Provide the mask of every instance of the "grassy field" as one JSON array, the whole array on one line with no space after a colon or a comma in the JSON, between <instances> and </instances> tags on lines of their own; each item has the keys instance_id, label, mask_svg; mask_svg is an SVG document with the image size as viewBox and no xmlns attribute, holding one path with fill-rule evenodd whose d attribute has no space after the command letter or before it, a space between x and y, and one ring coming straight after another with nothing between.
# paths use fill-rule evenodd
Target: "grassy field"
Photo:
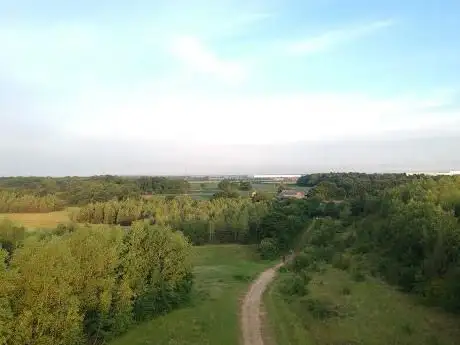
<instances>
[{"instance_id":1,"label":"grassy field","mask_svg":"<svg viewBox=\"0 0 460 345\"><path fill-rule=\"evenodd\" d=\"M218 186L218 181L190 181L191 189L189 195L197 199L210 199L215 193L219 191ZM251 183L254 190L266 193L274 196L277 192L279 182L275 182L271 183ZM294 184L285 184L288 188L302 191L306 191L310 188L306 187L301 187ZM249 197L250 192L246 191L240 191L240 195Z\"/></svg>"},{"instance_id":2,"label":"grassy field","mask_svg":"<svg viewBox=\"0 0 460 345\"><path fill-rule=\"evenodd\" d=\"M68 209L63 211L54 212L46 213L14 213L0 214L0 219L8 219L19 225L21 225L29 229L44 228L52 228L56 227L60 223L65 223L70 221Z\"/></svg>"},{"instance_id":3,"label":"grassy field","mask_svg":"<svg viewBox=\"0 0 460 345\"><path fill-rule=\"evenodd\" d=\"M406 295L383 283L371 278L358 282L351 279L349 273L330 268L323 273L316 273L309 285L311 291L307 296L287 302L277 290L280 278L264 296L269 319L267 324L271 330L272 344L283 345L343 345L347 344L360 345L386 345L390 344L419 345L451 345L460 344L460 319L436 309L426 307L418 303L410 296Z\"/></svg>"},{"instance_id":4,"label":"grassy field","mask_svg":"<svg viewBox=\"0 0 460 345\"><path fill-rule=\"evenodd\" d=\"M171 344L178 345L237 345L239 341L239 323L238 319L239 307L239 300L243 295L251 281L265 268L273 264L268 262L260 261L251 247L238 245L210 245L194 248L193 260L194 264L195 283L191 305L137 326L121 337L110 343L112 345L146 345L150 344L161 345Z\"/></svg>"}]
</instances>

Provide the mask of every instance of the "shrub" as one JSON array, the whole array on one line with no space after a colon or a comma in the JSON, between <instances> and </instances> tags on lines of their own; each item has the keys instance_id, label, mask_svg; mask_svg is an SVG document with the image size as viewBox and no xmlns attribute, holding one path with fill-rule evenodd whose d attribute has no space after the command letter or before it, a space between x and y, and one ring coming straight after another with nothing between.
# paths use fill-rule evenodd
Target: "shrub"
<instances>
[{"instance_id":1,"label":"shrub","mask_svg":"<svg viewBox=\"0 0 460 345\"><path fill-rule=\"evenodd\" d=\"M290 269L296 273L301 271L309 267L314 262L314 258L310 254L303 252L299 254L293 259L293 260L290 266Z\"/></svg>"},{"instance_id":2,"label":"shrub","mask_svg":"<svg viewBox=\"0 0 460 345\"><path fill-rule=\"evenodd\" d=\"M344 270L348 270L351 264L351 262L350 257L343 254L337 254L333 256L332 263L333 267L339 269Z\"/></svg>"},{"instance_id":3,"label":"shrub","mask_svg":"<svg viewBox=\"0 0 460 345\"><path fill-rule=\"evenodd\" d=\"M353 280L357 282L361 282L365 280L366 278L366 277L362 270L358 268L353 268L351 272L351 276Z\"/></svg>"},{"instance_id":4,"label":"shrub","mask_svg":"<svg viewBox=\"0 0 460 345\"><path fill-rule=\"evenodd\" d=\"M346 286L342 288L341 293L344 295L350 295L351 293L351 289L347 286Z\"/></svg>"},{"instance_id":5,"label":"shrub","mask_svg":"<svg viewBox=\"0 0 460 345\"><path fill-rule=\"evenodd\" d=\"M311 279L304 271L300 273L290 274L286 274L282 279L280 283L280 292L287 296L304 296L308 294L308 284Z\"/></svg>"},{"instance_id":6,"label":"shrub","mask_svg":"<svg viewBox=\"0 0 460 345\"><path fill-rule=\"evenodd\" d=\"M279 249L275 240L271 238L264 238L260 243L258 249L259 252L262 259L268 259L268 260L277 258L279 254Z\"/></svg>"},{"instance_id":7,"label":"shrub","mask_svg":"<svg viewBox=\"0 0 460 345\"><path fill-rule=\"evenodd\" d=\"M403 325L402 323L401 329L403 333L408 335L412 335L414 331L413 327L408 323L404 323Z\"/></svg>"},{"instance_id":8,"label":"shrub","mask_svg":"<svg viewBox=\"0 0 460 345\"><path fill-rule=\"evenodd\" d=\"M330 318L339 316L339 312L337 306L330 302L325 300L321 300L313 298L309 298L302 302L314 318L322 320Z\"/></svg>"}]
</instances>

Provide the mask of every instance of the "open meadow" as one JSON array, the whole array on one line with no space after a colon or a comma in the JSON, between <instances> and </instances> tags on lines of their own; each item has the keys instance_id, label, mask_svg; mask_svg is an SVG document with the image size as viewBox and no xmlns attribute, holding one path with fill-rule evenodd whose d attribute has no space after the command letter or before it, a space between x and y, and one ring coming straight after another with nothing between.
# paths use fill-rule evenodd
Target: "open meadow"
<instances>
[{"instance_id":1,"label":"open meadow","mask_svg":"<svg viewBox=\"0 0 460 345\"><path fill-rule=\"evenodd\" d=\"M279 290L283 275L289 273L282 273L266 294L264 300L268 313L268 321L272 341L268 344L287 345L324 345L328 344L339 345L347 344L380 345L394 344L415 345L456 345L460 336L460 319L438 309L424 306L412 296L400 292L385 283L370 277L357 281L349 273L329 267L326 271L314 273L312 281L308 285L309 292L303 297L286 297Z\"/></svg>"},{"instance_id":2,"label":"open meadow","mask_svg":"<svg viewBox=\"0 0 460 345\"><path fill-rule=\"evenodd\" d=\"M21 225L30 230L33 230L39 228L54 228L60 223L66 223L70 221L70 210L59 211L46 213L10 213L0 214L0 220L5 219L10 220L17 225Z\"/></svg>"},{"instance_id":3,"label":"open meadow","mask_svg":"<svg viewBox=\"0 0 460 345\"><path fill-rule=\"evenodd\" d=\"M240 329L238 320L240 300L252 280L262 271L273 263L266 261L260 261L253 247L241 245L207 245L193 248L193 260L195 281L190 305L174 311L168 314L143 323L129 331L124 335L109 344L114 345L142 345L147 344L164 345L168 344L183 345L235 345L239 343Z\"/></svg>"},{"instance_id":4,"label":"open meadow","mask_svg":"<svg viewBox=\"0 0 460 345\"><path fill-rule=\"evenodd\" d=\"M218 181L189 181L191 188L188 194L193 198L198 199L202 199L209 200L216 193L220 191L218 187ZM245 197L249 197L252 191L252 190L260 192L264 193L270 196L275 196L278 191L278 187L280 186L280 182L274 181L272 182L256 183L251 182L252 187L251 191L239 191L240 194ZM294 184L288 184L284 183L284 185L290 189L294 189L302 191L306 191L311 188L307 187L298 186Z\"/></svg>"}]
</instances>

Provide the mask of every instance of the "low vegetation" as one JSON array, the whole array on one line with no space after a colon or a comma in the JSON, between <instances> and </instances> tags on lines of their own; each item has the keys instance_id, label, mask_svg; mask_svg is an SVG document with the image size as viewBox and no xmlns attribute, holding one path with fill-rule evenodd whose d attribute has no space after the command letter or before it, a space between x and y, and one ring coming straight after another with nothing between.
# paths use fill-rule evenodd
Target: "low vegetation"
<instances>
[{"instance_id":1,"label":"low vegetation","mask_svg":"<svg viewBox=\"0 0 460 345\"><path fill-rule=\"evenodd\" d=\"M348 344L383 345L391 344L420 345L455 345L459 343L460 335L460 319L439 310L422 305L412 297L400 292L377 279L370 277L358 282L347 272L329 267L322 272L310 272L311 280L304 287L306 293L286 295L282 288L283 282L291 273L281 273L279 278L265 296L264 300L269 318L268 322L271 332L270 336L274 338L272 342L281 345L327 344L340 345Z\"/></svg>"}]
</instances>

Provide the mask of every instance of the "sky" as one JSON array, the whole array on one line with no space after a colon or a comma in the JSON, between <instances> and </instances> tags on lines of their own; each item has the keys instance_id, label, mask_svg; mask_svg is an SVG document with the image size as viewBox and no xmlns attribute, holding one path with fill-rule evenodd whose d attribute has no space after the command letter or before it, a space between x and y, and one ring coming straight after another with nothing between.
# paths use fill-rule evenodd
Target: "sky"
<instances>
[{"instance_id":1,"label":"sky","mask_svg":"<svg viewBox=\"0 0 460 345\"><path fill-rule=\"evenodd\" d=\"M270 173L298 173L327 170L381 171L418 170L460 170L460 162L457 155L460 143L460 2L453 0L378 0L370 2L363 0L226 0L112 1L0 0L0 175L175 174Z\"/></svg>"}]
</instances>

